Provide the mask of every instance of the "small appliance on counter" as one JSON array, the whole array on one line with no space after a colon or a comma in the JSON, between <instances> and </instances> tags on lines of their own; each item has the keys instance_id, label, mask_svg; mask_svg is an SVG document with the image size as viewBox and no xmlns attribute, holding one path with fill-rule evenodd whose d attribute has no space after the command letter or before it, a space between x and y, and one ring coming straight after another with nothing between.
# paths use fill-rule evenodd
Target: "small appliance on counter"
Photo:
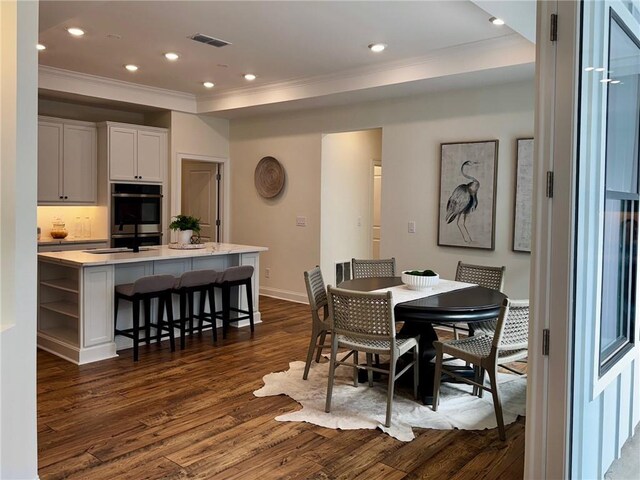
<instances>
[{"instance_id":1,"label":"small appliance on counter","mask_svg":"<svg viewBox=\"0 0 640 480\"><path fill-rule=\"evenodd\" d=\"M64 221L59 218L55 218L52 223L52 228L50 232L51 237L55 239L63 239L68 236L68 232L65 225Z\"/></svg>"}]
</instances>

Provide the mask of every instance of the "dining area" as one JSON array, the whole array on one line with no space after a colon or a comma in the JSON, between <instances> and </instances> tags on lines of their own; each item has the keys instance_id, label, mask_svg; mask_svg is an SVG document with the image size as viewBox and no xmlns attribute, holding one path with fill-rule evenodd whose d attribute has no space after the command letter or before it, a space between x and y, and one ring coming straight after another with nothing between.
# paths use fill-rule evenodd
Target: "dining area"
<instances>
[{"instance_id":1,"label":"dining area","mask_svg":"<svg viewBox=\"0 0 640 480\"><path fill-rule=\"evenodd\" d=\"M336 370L343 370L342 382L358 389L360 382L370 388L376 384L386 387L386 405L383 426L389 429L394 422L403 422L394 412L394 401L398 400L397 389L405 398L411 393L416 402L435 412L445 407L450 397L441 393L452 385L460 389L458 394L489 401L501 441L506 440L504 410L509 408L510 395L500 395L512 377L518 377L526 390L526 361L528 352L529 300L511 299L504 292L506 267L481 265L458 262L454 279L444 279L431 270L415 270L397 271L395 258L377 260L352 258L351 277L334 286L326 286L319 266L304 273L311 315L311 335L302 379L307 380L310 371L327 357L329 365L325 380L326 388L325 413L331 414ZM411 388L396 388L396 381Z\"/></svg>"}]
</instances>

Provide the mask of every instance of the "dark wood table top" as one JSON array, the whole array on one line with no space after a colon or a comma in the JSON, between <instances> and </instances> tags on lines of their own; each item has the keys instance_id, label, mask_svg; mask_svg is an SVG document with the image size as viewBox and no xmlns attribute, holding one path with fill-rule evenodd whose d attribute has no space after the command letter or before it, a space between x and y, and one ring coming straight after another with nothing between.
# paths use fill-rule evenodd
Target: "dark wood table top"
<instances>
[{"instance_id":1,"label":"dark wood table top","mask_svg":"<svg viewBox=\"0 0 640 480\"><path fill-rule=\"evenodd\" d=\"M468 322L479 321L496 318L499 314L500 308L506 296L501 292L484 287L475 286L429 296L396 304L395 313L397 320L425 322ZM361 291L370 291L402 285L401 277L380 277L349 280L341 283L339 288Z\"/></svg>"}]
</instances>

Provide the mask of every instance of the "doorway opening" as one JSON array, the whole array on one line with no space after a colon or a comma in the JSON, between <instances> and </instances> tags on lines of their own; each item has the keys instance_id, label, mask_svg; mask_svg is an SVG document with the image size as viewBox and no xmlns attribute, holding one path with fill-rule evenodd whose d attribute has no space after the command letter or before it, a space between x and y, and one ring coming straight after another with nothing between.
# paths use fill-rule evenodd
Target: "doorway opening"
<instances>
[{"instance_id":1,"label":"doorway opening","mask_svg":"<svg viewBox=\"0 0 640 480\"><path fill-rule=\"evenodd\" d=\"M173 169L173 180L171 190L171 217L180 214L193 216L201 219L201 229L200 236L202 242L227 242L229 238L229 219L230 215L228 194L230 185L228 172L229 172L228 158L181 153L177 153Z\"/></svg>"},{"instance_id":2,"label":"doorway opening","mask_svg":"<svg viewBox=\"0 0 640 480\"><path fill-rule=\"evenodd\" d=\"M332 284L344 278L344 265L350 262L351 258L374 258L374 223L376 223L378 240L381 224L380 208L375 211L374 193L375 189L374 173L376 160L380 166L382 157L382 128L327 134L322 137L321 170L321 258L320 265L327 281ZM381 189L378 188L377 202L381 202ZM375 250L379 253L379 241Z\"/></svg>"}]
</instances>

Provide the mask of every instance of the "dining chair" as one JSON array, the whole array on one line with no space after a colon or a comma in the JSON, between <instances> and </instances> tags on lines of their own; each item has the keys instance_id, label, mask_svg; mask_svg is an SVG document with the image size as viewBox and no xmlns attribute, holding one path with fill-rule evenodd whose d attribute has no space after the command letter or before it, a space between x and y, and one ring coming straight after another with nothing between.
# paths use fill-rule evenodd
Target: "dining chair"
<instances>
[{"instance_id":1,"label":"dining chair","mask_svg":"<svg viewBox=\"0 0 640 480\"><path fill-rule=\"evenodd\" d=\"M383 259L376 260L370 259L358 259L352 258L352 274L354 279L378 277L395 277L395 258Z\"/></svg>"},{"instance_id":2,"label":"dining chair","mask_svg":"<svg viewBox=\"0 0 640 480\"><path fill-rule=\"evenodd\" d=\"M444 342L438 341L433 342L436 352L436 360L433 395L433 410L437 412L440 390L442 373L473 386L481 391L486 390L492 393L494 408L499 431L499 436L502 441L506 439L499 388L497 381L497 367L528 357L529 300L513 300L505 299L498 318L495 333L492 337L484 335L477 335L457 340L452 340ZM459 375L455 368L447 366L444 362L445 353L451 357L463 360L474 365L477 374L473 380ZM486 371L489 375L490 387L484 386L484 375Z\"/></svg>"},{"instance_id":3,"label":"dining chair","mask_svg":"<svg viewBox=\"0 0 640 480\"><path fill-rule=\"evenodd\" d=\"M321 270L318 266L310 270L304 272L304 277L312 319L312 330L303 377L305 381L308 377L308 375L313 356L316 351L316 363L319 362L323 348L330 348L331 344L325 344L326 336L330 331L329 313L326 289ZM319 310L322 310L322 316L320 316ZM317 342L320 337L320 343Z\"/></svg>"},{"instance_id":4,"label":"dining chair","mask_svg":"<svg viewBox=\"0 0 640 480\"><path fill-rule=\"evenodd\" d=\"M387 406L385 426L389 428L391 421L395 380L413 367L414 379L414 396L418 398L419 360L419 336L398 338L396 332L391 292L379 293L360 292L341 289L328 286L329 317L333 333L325 412L330 413L335 372L335 368L340 365L353 367L353 384L358 387L358 369L366 369L368 374L368 385L373 387L373 371L388 374ZM390 358L388 370L373 364L373 354L388 354ZM398 358L411 350L414 357L398 372L396 371ZM366 356L366 366L358 364L358 352L364 352ZM338 361L337 354L339 348L345 348L350 351ZM351 356L353 362L346 362Z\"/></svg>"},{"instance_id":5,"label":"dining chair","mask_svg":"<svg viewBox=\"0 0 640 480\"><path fill-rule=\"evenodd\" d=\"M499 291L503 290L506 266L498 267L469 264L459 261L456 270L455 280L457 281L476 284L480 286L493 289ZM496 318L480 322L476 322L463 328L460 324L442 324L452 328L455 339L459 339L459 330L466 331L471 335L477 333L493 336L497 322Z\"/></svg>"}]
</instances>

